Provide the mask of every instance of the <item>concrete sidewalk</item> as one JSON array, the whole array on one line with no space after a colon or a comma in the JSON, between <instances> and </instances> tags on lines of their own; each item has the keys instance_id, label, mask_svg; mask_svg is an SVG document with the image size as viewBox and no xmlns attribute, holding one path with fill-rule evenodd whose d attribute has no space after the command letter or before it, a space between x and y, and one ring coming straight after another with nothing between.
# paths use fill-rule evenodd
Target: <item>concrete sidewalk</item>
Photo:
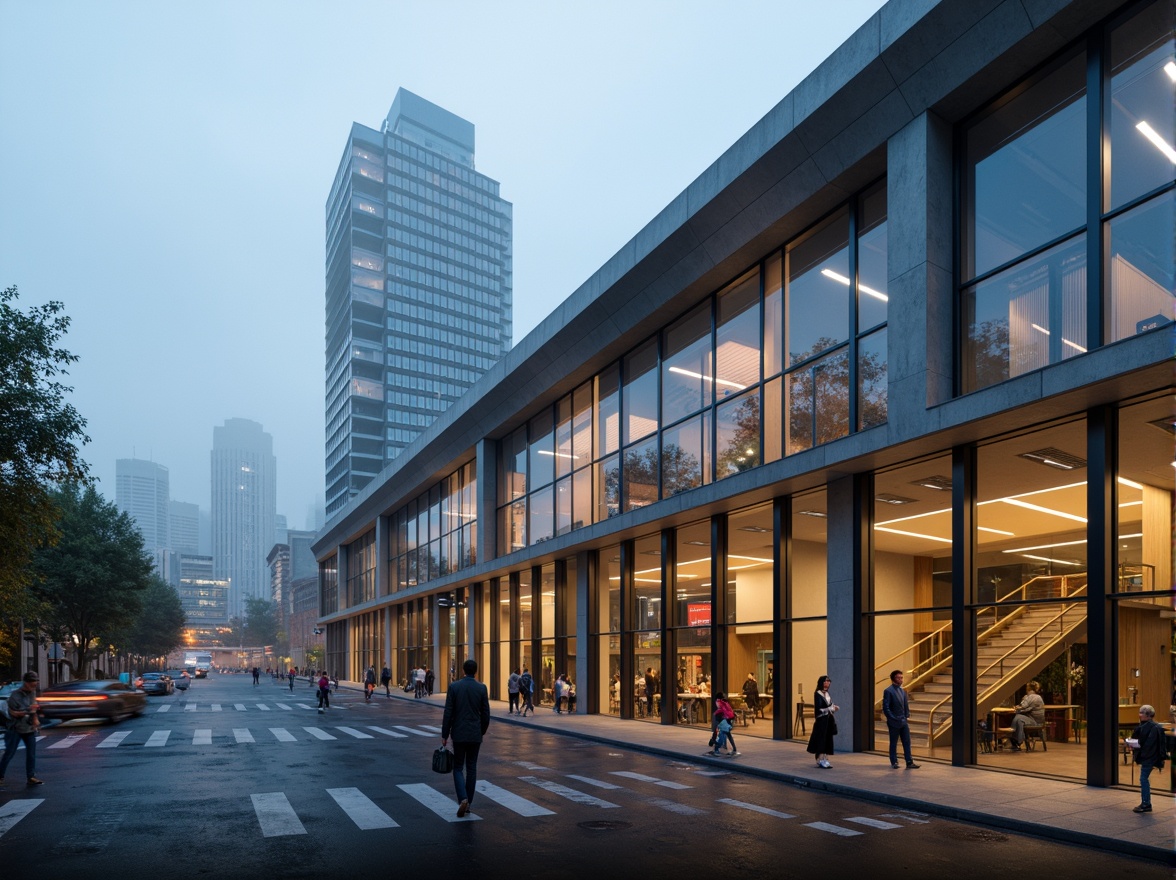
<instances>
[{"instance_id":1,"label":"concrete sidewalk","mask_svg":"<svg viewBox=\"0 0 1176 880\"><path fill-rule=\"evenodd\" d=\"M709 730L621 720L613 716L557 714L545 707L526 717L508 714L508 703L491 700L492 726L503 723L548 731L678 759L688 760L842 795L996 828L1173 864L1174 800L1167 792L1153 794L1154 813L1136 815L1131 809L1140 802L1137 790L1091 787L1081 783L954 766L921 759L919 770L892 769L884 754L848 753L832 755L833 769L820 770L802 742L772 740L735 733L741 756L732 758L706 756ZM417 701L412 695L393 691L393 698L442 711L444 691ZM362 690L362 686L340 682L340 686Z\"/></svg>"}]
</instances>

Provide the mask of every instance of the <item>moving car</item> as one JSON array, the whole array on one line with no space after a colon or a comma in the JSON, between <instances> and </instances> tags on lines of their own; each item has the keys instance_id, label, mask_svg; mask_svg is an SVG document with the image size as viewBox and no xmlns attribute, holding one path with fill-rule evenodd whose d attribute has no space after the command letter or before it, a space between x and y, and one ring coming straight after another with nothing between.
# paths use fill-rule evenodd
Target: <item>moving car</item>
<instances>
[{"instance_id":1,"label":"moving car","mask_svg":"<svg viewBox=\"0 0 1176 880\"><path fill-rule=\"evenodd\" d=\"M171 677L173 685L176 690L186 691L189 687L192 679L187 670L169 670L167 674Z\"/></svg>"},{"instance_id":2,"label":"moving car","mask_svg":"<svg viewBox=\"0 0 1176 880\"><path fill-rule=\"evenodd\" d=\"M174 693L175 687L170 676L165 673L144 673L136 680L135 685L149 695L170 695Z\"/></svg>"},{"instance_id":3,"label":"moving car","mask_svg":"<svg viewBox=\"0 0 1176 880\"><path fill-rule=\"evenodd\" d=\"M45 689L37 699L45 719L68 720L82 718L99 718L115 720L142 713L147 707L147 696L144 691L115 680L76 680Z\"/></svg>"}]
</instances>

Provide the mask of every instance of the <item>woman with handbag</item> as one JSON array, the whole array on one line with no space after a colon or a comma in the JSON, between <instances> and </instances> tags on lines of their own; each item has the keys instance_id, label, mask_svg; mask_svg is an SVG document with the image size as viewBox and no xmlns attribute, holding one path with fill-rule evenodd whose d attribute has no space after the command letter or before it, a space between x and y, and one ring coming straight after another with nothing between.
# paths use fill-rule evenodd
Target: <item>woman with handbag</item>
<instances>
[{"instance_id":1,"label":"woman with handbag","mask_svg":"<svg viewBox=\"0 0 1176 880\"><path fill-rule=\"evenodd\" d=\"M817 766L826 769L832 768L828 758L834 751L834 737L837 731L834 715L840 709L833 701L829 691L832 680L826 675L822 675L818 680L813 702L815 719L812 733L807 748L808 752L815 755Z\"/></svg>"}]
</instances>

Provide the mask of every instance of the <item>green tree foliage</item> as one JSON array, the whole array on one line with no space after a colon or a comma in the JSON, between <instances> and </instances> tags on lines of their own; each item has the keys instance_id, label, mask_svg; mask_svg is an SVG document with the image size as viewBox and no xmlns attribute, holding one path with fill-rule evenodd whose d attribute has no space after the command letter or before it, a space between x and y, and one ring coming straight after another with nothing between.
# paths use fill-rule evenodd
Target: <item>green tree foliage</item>
<instances>
[{"instance_id":1,"label":"green tree foliage","mask_svg":"<svg viewBox=\"0 0 1176 880\"><path fill-rule=\"evenodd\" d=\"M183 641L183 630L186 619L179 596L175 589L156 575L152 575L142 598L142 606L135 620L121 640L116 641L117 646L124 652L140 658L152 658L164 656L179 647Z\"/></svg>"},{"instance_id":2,"label":"green tree foliage","mask_svg":"<svg viewBox=\"0 0 1176 880\"><path fill-rule=\"evenodd\" d=\"M23 311L14 306L19 293L15 286L0 292L0 544L5 548L0 558L0 612L11 618L26 613L31 560L35 551L57 539L54 487L64 481L86 483L89 472L78 447L90 440L84 433L85 421L64 398L72 389L57 380L77 358L58 345L70 322L61 303L52 302Z\"/></svg>"},{"instance_id":3,"label":"green tree foliage","mask_svg":"<svg viewBox=\"0 0 1176 880\"><path fill-rule=\"evenodd\" d=\"M76 646L75 674L83 678L97 646L132 630L152 578L152 563L144 551L142 537L132 518L101 497L92 487L69 483L61 487L52 497L60 513L56 526L61 538L54 545L37 550L33 565L36 577L31 590L39 606L40 624L53 640Z\"/></svg>"},{"instance_id":4,"label":"green tree foliage","mask_svg":"<svg viewBox=\"0 0 1176 880\"><path fill-rule=\"evenodd\" d=\"M250 597L245 600L244 640L246 644L253 646L275 645L279 640L279 623L277 605L271 600Z\"/></svg>"}]
</instances>

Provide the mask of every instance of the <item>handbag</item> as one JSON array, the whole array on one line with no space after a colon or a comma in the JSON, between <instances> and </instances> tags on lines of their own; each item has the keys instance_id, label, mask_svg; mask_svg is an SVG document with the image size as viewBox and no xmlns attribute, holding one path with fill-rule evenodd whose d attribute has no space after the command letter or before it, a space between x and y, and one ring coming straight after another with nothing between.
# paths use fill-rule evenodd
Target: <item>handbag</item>
<instances>
[{"instance_id":1,"label":"handbag","mask_svg":"<svg viewBox=\"0 0 1176 880\"><path fill-rule=\"evenodd\" d=\"M432 759L432 770L437 773L444 774L452 773L453 767L453 753L443 746L434 751Z\"/></svg>"}]
</instances>

